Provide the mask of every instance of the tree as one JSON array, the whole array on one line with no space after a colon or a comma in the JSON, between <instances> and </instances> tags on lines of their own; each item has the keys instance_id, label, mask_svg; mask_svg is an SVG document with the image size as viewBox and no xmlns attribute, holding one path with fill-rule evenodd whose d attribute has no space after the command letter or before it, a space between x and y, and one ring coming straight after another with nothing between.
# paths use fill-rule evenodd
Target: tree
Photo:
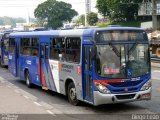
<instances>
[{"instance_id":1,"label":"tree","mask_svg":"<svg viewBox=\"0 0 160 120\"><path fill-rule=\"evenodd\" d=\"M97 21L98 23L98 17L96 13L92 12L88 14L87 15L87 20L88 24L92 26L93 24L94 26Z\"/></svg>"},{"instance_id":2,"label":"tree","mask_svg":"<svg viewBox=\"0 0 160 120\"><path fill-rule=\"evenodd\" d=\"M137 4L142 2L142 0L123 0L123 2L119 0L117 0L116 8L118 9L116 10L115 14L116 12L115 17L118 13L119 15L117 16L121 16L119 17L123 19L122 20L128 21L132 21L136 19L134 18L138 15L139 5L140 4Z\"/></svg>"},{"instance_id":3,"label":"tree","mask_svg":"<svg viewBox=\"0 0 160 120\"><path fill-rule=\"evenodd\" d=\"M135 20L135 18L138 14L139 4L137 4L142 2L142 0L97 0L96 6L99 12L100 13L104 16L107 15L114 21L128 21Z\"/></svg>"},{"instance_id":4,"label":"tree","mask_svg":"<svg viewBox=\"0 0 160 120\"><path fill-rule=\"evenodd\" d=\"M76 24L81 25L85 25L85 15L83 14L81 15L76 19L74 21Z\"/></svg>"},{"instance_id":5,"label":"tree","mask_svg":"<svg viewBox=\"0 0 160 120\"><path fill-rule=\"evenodd\" d=\"M105 18L107 15L111 14L109 12L109 4L108 6L109 1L105 0L97 0L96 4L96 8L97 8L99 13L103 15L102 16Z\"/></svg>"},{"instance_id":6,"label":"tree","mask_svg":"<svg viewBox=\"0 0 160 120\"><path fill-rule=\"evenodd\" d=\"M48 0L43 3L39 4L37 8L35 9L34 13L35 17L42 21L46 21L47 23L47 27L51 27L55 29L57 29L57 28L62 26L63 24L63 22L67 22L68 20L70 22L74 16L78 15L78 13L73 9L72 8L71 4L66 3L61 1L52 0Z\"/></svg>"},{"instance_id":7,"label":"tree","mask_svg":"<svg viewBox=\"0 0 160 120\"><path fill-rule=\"evenodd\" d=\"M0 25L4 25L2 17L0 17Z\"/></svg>"},{"instance_id":8,"label":"tree","mask_svg":"<svg viewBox=\"0 0 160 120\"><path fill-rule=\"evenodd\" d=\"M82 25L85 25L85 15L83 13L81 16L80 14L79 21Z\"/></svg>"}]
</instances>

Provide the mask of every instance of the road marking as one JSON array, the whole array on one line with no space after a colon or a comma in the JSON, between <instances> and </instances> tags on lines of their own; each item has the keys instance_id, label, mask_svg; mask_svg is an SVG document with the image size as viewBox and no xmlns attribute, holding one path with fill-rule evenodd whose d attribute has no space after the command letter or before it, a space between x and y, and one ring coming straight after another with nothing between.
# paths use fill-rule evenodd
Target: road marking
<instances>
[{"instance_id":1,"label":"road marking","mask_svg":"<svg viewBox=\"0 0 160 120\"><path fill-rule=\"evenodd\" d=\"M52 111L48 110L46 110L48 113L54 116L56 116Z\"/></svg>"},{"instance_id":2,"label":"road marking","mask_svg":"<svg viewBox=\"0 0 160 120\"><path fill-rule=\"evenodd\" d=\"M10 83L9 84L10 86L14 86L14 84Z\"/></svg>"},{"instance_id":3,"label":"road marking","mask_svg":"<svg viewBox=\"0 0 160 120\"><path fill-rule=\"evenodd\" d=\"M20 91L19 90L15 90L16 93L20 93Z\"/></svg>"},{"instance_id":4,"label":"road marking","mask_svg":"<svg viewBox=\"0 0 160 120\"><path fill-rule=\"evenodd\" d=\"M17 85L16 87L15 85L14 88L18 89Z\"/></svg>"},{"instance_id":5,"label":"road marking","mask_svg":"<svg viewBox=\"0 0 160 120\"><path fill-rule=\"evenodd\" d=\"M11 86L9 85L6 86L9 88L11 88Z\"/></svg>"},{"instance_id":6,"label":"road marking","mask_svg":"<svg viewBox=\"0 0 160 120\"><path fill-rule=\"evenodd\" d=\"M27 99L29 99L29 97L24 95L22 96L25 97Z\"/></svg>"},{"instance_id":7,"label":"road marking","mask_svg":"<svg viewBox=\"0 0 160 120\"><path fill-rule=\"evenodd\" d=\"M5 83L6 82L1 80L1 83Z\"/></svg>"},{"instance_id":8,"label":"road marking","mask_svg":"<svg viewBox=\"0 0 160 120\"><path fill-rule=\"evenodd\" d=\"M36 102L33 103L36 104L38 106L42 106L42 105Z\"/></svg>"}]
</instances>

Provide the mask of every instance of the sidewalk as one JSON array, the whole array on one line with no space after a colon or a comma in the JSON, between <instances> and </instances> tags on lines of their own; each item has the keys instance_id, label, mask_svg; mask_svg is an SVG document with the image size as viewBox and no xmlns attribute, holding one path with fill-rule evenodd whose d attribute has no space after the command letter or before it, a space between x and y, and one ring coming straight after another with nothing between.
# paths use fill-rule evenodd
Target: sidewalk
<instances>
[{"instance_id":1,"label":"sidewalk","mask_svg":"<svg viewBox=\"0 0 160 120\"><path fill-rule=\"evenodd\" d=\"M151 62L151 66L154 67L160 67L160 63L156 62L158 63Z\"/></svg>"},{"instance_id":2,"label":"sidewalk","mask_svg":"<svg viewBox=\"0 0 160 120\"><path fill-rule=\"evenodd\" d=\"M75 120L75 118L70 117L72 116L63 115L63 113L58 109L57 108L50 105L49 104L42 101L41 101L37 98L31 94L19 88L13 84L9 82L5 79L0 76L0 120L64 120L62 119L69 120Z\"/></svg>"},{"instance_id":3,"label":"sidewalk","mask_svg":"<svg viewBox=\"0 0 160 120\"><path fill-rule=\"evenodd\" d=\"M10 114L48 114L46 110L35 104L37 103L32 101L26 96L24 96L19 93L17 89L18 88L15 88L8 82L1 78L0 79L0 113L3 114L9 113Z\"/></svg>"}]
</instances>

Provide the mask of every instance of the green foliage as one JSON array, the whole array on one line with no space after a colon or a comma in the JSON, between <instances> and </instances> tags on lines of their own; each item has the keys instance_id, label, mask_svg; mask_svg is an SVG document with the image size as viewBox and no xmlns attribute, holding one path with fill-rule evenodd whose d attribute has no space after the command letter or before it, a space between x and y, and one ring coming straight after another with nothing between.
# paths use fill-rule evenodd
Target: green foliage
<instances>
[{"instance_id":1,"label":"green foliage","mask_svg":"<svg viewBox=\"0 0 160 120\"><path fill-rule=\"evenodd\" d=\"M79 18L79 22L83 25L85 25L85 15L81 15Z\"/></svg>"},{"instance_id":2,"label":"green foliage","mask_svg":"<svg viewBox=\"0 0 160 120\"><path fill-rule=\"evenodd\" d=\"M68 21L70 22L74 16L78 15L78 13L73 9L72 8L71 4L66 3L61 1L52 0L48 0L43 3L39 4L37 8L35 9L34 13L35 17L39 19L40 21L44 21L47 22L47 27L51 27L55 29L62 26L64 24L62 23Z\"/></svg>"},{"instance_id":3,"label":"green foliage","mask_svg":"<svg viewBox=\"0 0 160 120\"><path fill-rule=\"evenodd\" d=\"M123 22L108 22L98 23L97 26L100 27L107 27L109 25L120 25L126 27L140 27L140 21L125 21Z\"/></svg>"},{"instance_id":4,"label":"green foliage","mask_svg":"<svg viewBox=\"0 0 160 120\"><path fill-rule=\"evenodd\" d=\"M97 8L99 13L103 15L104 19L107 15L111 14L109 12L109 4L108 6L109 1L105 0L97 0L96 4L96 8Z\"/></svg>"},{"instance_id":5,"label":"green foliage","mask_svg":"<svg viewBox=\"0 0 160 120\"><path fill-rule=\"evenodd\" d=\"M0 17L0 25L10 25L14 27L16 26L16 23L24 23L25 21L25 19L21 18L14 18L8 17L4 16L6 17Z\"/></svg>"},{"instance_id":6,"label":"green foliage","mask_svg":"<svg viewBox=\"0 0 160 120\"><path fill-rule=\"evenodd\" d=\"M139 7L138 3L140 3L143 1L141 0L97 0L97 2L96 6L100 14L101 13L102 15L106 15L110 17L109 18L113 21L131 21L136 20L136 19L138 12ZM103 12L104 11L106 12Z\"/></svg>"},{"instance_id":7,"label":"green foliage","mask_svg":"<svg viewBox=\"0 0 160 120\"><path fill-rule=\"evenodd\" d=\"M98 21L98 17L96 13L92 12L88 14L87 15L87 20L88 24L92 26L96 24Z\"/></svg>"},{"instance_id":8,"label":"green foliage","mask_svg":"<svg viewBox=\"0 0 160 120\"><path fill-rule=\"evenodd\" d=\"M85 15L83 14L81 15L76 19L72 22L74 22L80 25L85 25Z\"/></svg>"},{"instance_id":9,"label":"green foliage","mask_svg":"<svg viewBox=\"0 0 160 120\"><path fill-rule=\"evenodd\" d=\"M107 26L112 24L112 22L105 22L101 23L98 23L97 26L100 27L107 27Z\"/></svg>"},{"instance_id":10,"label":"green foliage","mask_svg":"<svg viewBox=\"0 0 160 120\"><path fill-rule=\"evenodd\" d=\"M121 22L112 22L112 24L115 24L127 27L140 27L140 23L142 22L138 21L123 21Z\"/></svg>"}]
</instances>

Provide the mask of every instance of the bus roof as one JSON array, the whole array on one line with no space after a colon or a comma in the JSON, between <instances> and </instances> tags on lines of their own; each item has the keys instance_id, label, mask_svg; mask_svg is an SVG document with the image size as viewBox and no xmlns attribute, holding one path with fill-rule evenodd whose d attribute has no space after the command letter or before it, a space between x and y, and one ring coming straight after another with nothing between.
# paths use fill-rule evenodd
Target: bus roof
<instances>
[{"instance_id":1,"label":"bus roof","mask_svg":"<svg viewBox=\"0 0 160 120\"><path fill-rule=\"evenodd\" d=\"M129 27L108 27L106 28L96 28L84 29L80 29L64 30L56 30L44 31L40 31L24 32L18 32L12 33L11 32L10 37L23 36L23 37L27 36L25 37L29 36L27 37L32 36L83 36L81 35L87 36L91 36L94 32L98 31L109 30L145 30L141 28Z\"/></svg>"}]
</instances>

